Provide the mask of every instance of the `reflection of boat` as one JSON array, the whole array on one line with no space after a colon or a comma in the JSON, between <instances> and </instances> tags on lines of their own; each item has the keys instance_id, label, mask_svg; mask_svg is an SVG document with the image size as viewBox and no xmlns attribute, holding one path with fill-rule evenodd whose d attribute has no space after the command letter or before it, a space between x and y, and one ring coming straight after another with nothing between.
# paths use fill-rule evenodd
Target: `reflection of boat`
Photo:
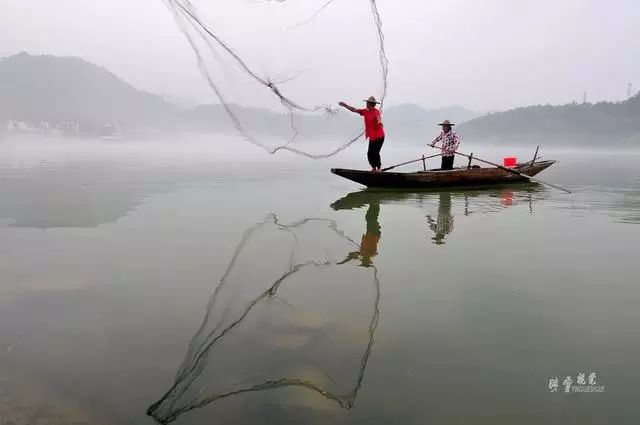
<instances>
[{"instance_id":1,"label":"reflection of boat","mask_svg":"<svg viewBox=\"0 0 640 425\"><path fill-rule=\"evenodd\" d=\"M413 198L420 198L424 194L405 191L390 191L368 190L364 190L356 191L349 193L345 196L337 200L331 204L331 208L337 211L340 210L347 210L358 209L369 205L373 203L379 203L377 204L399 201L404 201Z\"/></svg>"},{"instance_id":2,"label":"reflection of boat","mask_svg":"<svg viewBox=\"0 0 640 425\"><path fill-rule=\"evenodd\" d=\"M365 218L368 232L363 236L360 253L350 253L352 258L360 258L365 266L370 261L372 256L377 254L377 250L367 252L365 241L376 235L376 249L380 236L380 225L378 221L380 205L401 203L429 208L429 205L433 205L437 196L437 216L427 215L427 220L430 230L435 234L431 239L435 245L443 245L447 236L453 231L455 218L451 208L455 205L463 206L461 213L466 217L475 212L488 213L500 211L518 204L524 203L528 204L529 212L533 215L533 203L545 196L546 191L542 186L535 184L530 185L522 185L515 189L512 185L494 186L489 190L452 190L432 192L426 191L412 191L376 190L368 189L352 192L332 203L331 207L335 210L352 210L367 207Z\"/></svg>"},{"instance_id":3,"label":"reflection of boat","mask_svg":"<svg viewBox=\"0 0 640 425\"><path fill-rule=\"evenodd\" d=\"M335 210L349 210L362 208L373 203L383 204L393 204L404 203L421 205L432 200L443 191L423 191L363 189L349 193L331 204L331 208ZM494 185L484 190L469 190L457 189L444 191L449 194L453 198L464 198L467 205L469 199L476 199L486 201L475 203L479 205L498 204L498 202L485 202L494 199L499 199L502 206L506 206L523 201L534 201L544 198L547 192L544 187L534 183L525 185Z\"/></svg>"},{"instance_id":4,"label":"reflection of boat","mask_svg":"<svg viewBox=\"0 0 640 425\"><path fill-rule=\"evenodd\" d=\"M337 175L369 187L410 188L431 188L480 186L520 182L527 182L526 178L497 167L468 167L449 170L424 171L403 173L399 172L391 172L373 173L369 171L331 168L331 172ZM513 169L528 176L535 176L556 162L552 160L533 163L520 164Z\"/></svg>"}]
</instances>

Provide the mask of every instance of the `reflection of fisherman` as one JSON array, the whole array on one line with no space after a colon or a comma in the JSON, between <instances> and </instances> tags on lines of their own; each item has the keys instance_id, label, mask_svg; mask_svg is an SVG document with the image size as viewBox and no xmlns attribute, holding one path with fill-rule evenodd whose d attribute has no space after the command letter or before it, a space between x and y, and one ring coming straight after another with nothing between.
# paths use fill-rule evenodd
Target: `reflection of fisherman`
<instances>
[{"instance_id":1,"label":"reflection of fisherman","mask_svg":"<svg viewBox=\"0 0 640 425\"><path fill-rule=\"evenodd\" d=\"M346 259L339 264L343 264L353 259L361 259L361 266L366 267L372 266L372 258L378 254L378 244L381 237L381 227L378 220L380 208L379 202L371 202L365 215L366 223L366 233L362 237L361 243L359 251L349 253Z\"/></svg>"},{"instance_id":2,"label":"reflection of fisherman","mask_svg":"<svg viewBox=\"0 0 640 425\"><path fill-rule=\"evenodd\" d=\"M434 221L431 216L427 216L427 220L430 226L430 229L436 234L432 239L436 245L440 245L444 244L445 235L448 235L453 230L454 224L454 218L451 212L451 193L447 192L440 192L439 197L439 204L437 220Z\"/></svg>"}]
</instances>

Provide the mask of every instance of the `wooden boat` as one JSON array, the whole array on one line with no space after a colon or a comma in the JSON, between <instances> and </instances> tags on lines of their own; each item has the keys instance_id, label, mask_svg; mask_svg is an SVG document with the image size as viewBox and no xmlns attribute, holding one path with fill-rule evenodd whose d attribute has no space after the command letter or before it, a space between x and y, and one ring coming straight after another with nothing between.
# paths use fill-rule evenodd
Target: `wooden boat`
<instances>
[{"instance_id":1,"label":"wooden boat","mask_svg":"<svg viewBox=\"0 0 640 425\"><path fill-rule=\"evenodd\" d=\"M458 168L451 170L435 170L412 172L388 172L374 173L370 171L335 168L331 169L332 173L371 188L405 188L422 189L452 187L468 187L523 182L527 183L528 179L499 167L473 167ZM554 164L555 160L546 160L533 163L529 162L522 164L518 164L512 169L518 172L532 177Z\"/></svg>"}]
</instances>

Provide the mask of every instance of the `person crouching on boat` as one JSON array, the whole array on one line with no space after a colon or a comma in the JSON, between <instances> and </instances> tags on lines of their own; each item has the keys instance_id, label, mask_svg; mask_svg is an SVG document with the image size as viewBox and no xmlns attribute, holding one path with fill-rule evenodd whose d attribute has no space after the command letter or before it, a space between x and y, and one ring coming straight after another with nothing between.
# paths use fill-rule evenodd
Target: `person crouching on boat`
<instances>
[{"instance_id":1,"label":"person crouching on boat","mask_svg":"<svg viewBox=\"0 0 640 425\"><path fill-rule=\"evenodd\" d=\"M385 133L380 112L375 106L380 103L376 101L375 97L371 96L366 101L366 108L362 109L358 109L348 105L344 102L339 102L339 105L350 111L358 114L364 117L365 127L365 136L369 141L369 145L367 155L369 163L372 168L371 172L381 172L381 164L380 151L385 139Z\"/></svg>"},{"instance_id":2,"label":"person crouching on boat","mask_svg":"<svg viewBox=\"0 0 640 425\"><path fill-rule=\"evenodd\" d=\"M434 148L437 143L442 143L441 150L442 155L441 170L452 170L455 157L455 153L459 147L460 141L458 135L454 132L452 128L455 124L450 123L448 119L439 124L442 128L442 132L433 141L430 146Z\"/></svg>"}]
</instances>

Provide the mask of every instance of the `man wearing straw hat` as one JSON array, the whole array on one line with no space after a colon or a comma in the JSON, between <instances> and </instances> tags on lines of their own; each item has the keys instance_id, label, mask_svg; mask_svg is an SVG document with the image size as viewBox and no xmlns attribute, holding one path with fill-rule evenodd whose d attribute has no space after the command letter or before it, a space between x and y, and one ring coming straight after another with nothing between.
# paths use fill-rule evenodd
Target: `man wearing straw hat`
<instances>
[{"instance_id":1,"label":"man wearing straw hat","mask_svg":"<svg viewBox=\"0 0 640 425\"><path fill-rule=\"evenodd\" d=\"M456 124L452 124L449 120L445 120L439 124L442 128L442 132L433 141L429 146L434 147L438 143L442 143L441 150L442 159L441 166L441 170L449 170L453 169L454 158L460 142L458 136L451 128Z\"/></svg>"},{"instance_id":2,"label":"man wearing straw hat","mask_svg":"<svg viewBox=\"0 0 640 425\"><path fill-rule=\"evenodd\" d=\"M344 102L339 102L339 105L352 112L357 113L364 117L365 127L365 135L369 140L369 146L367 154L368 160L372 168L372 172L381 172L381 164L380 151L385 139L385 133L381 118L381 113L375 106L380 103L376 101L375 97L371 96L366 101L366 108L362 109L358 109L348 105Z\"/></svg>"}]
</instances>

